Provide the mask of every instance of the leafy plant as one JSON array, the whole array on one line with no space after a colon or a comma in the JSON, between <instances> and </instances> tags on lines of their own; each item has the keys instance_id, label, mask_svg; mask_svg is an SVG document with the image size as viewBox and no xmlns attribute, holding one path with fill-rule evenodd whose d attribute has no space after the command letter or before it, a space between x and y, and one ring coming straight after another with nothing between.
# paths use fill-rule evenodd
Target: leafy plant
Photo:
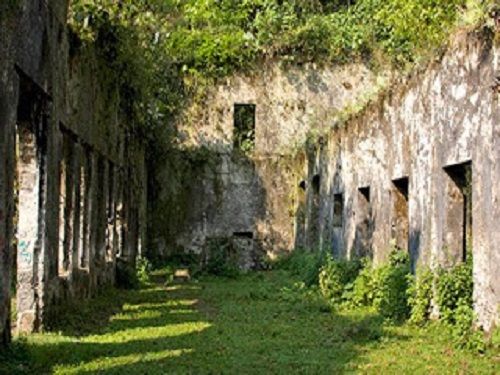
<instances>
[{"instance_id":1,"label":"leafy plant","mask_svg":"<svg viewBox=\"0 0 500 375\"><path fill-rule=\"evenodd\" d=\"M472 276L472 257L469 256L467 262L458 265L451 269L447 270L441 269L438 274L436 285L436 301L439 308L440 316L441 320L448 324L453 324L457 321L455 312L459 306L472 306L473 281Z\"/></svg>"},{"instance_id":2,"label":"leafy plant","mask_svg":"<svg viewBox=\"0 0 500 375\"><path fill-rule=\"evenodd\" d=\"M408 292L408 301L411 308L410 322L419 325L421 325L428 320L430 314L433 291L434 276L431 270L427 268L423 268L418 271L416 276L411 278L410 286Z\"/></svg>"},{"instance_id":3,"label":"leafy plant","mask_svg":"<svg viewBox=\"0 0 500 375\"><path fill-rule=\"evenodd\" d=\"M319 274L319 282L320 290L324 298L332 305L337 305L349 298L348 295L352 288L352 284L356 278L361 268L361 262L357 260L334 260L330 257L328 257L325 265L323 265Z\"/></svg>"},{"instance_id":4,"label":"leafy plant","mask_svg":"<svg viewBox=\"0 0 500 375\"><path fill-rule=\"evenodd\" d=\"M150 282L150 273L152 269L152 265L146 257L139 256L136 261L136 277L140 284L146 284Z\"/></svg>"},{"instance_id":5,"label":"leafy plant","mask_svg":"<svg viewBox=\"0 0 500 375\"><path fill-rule=\"evenodd\" d=\"M403 321L409 316L410 309L407 292L409 285L410 266L408 253L405 251L393 251L390 257L389 263L374 270L373 279L373 286L375 290L373 301L374 306L380 314L386 318L396 321Z\"/></svg>"},{"instance_id":6,"label":"leafy plant","mask_svg":"<svg viewBox=\"0 0 500 375\"><path fill-rule=\"evenodd\" d=\"M232 278L237 277L240 273L237 256L230 240L223 238L209 240L206 251L207 260L204 266L204 270L207 274Z\"/></svg>"},{"instance_id":7,"label":"leafy plant","mask_svg":"<svg viewBox=\"0 0 500 375\"><path fill-rule=\"evenodd\" d=\"M483 353L486 349L486 346L483 333L474 328L475 315L472 306L468 305L465 299L460 299L454 313L454 324L452 328L452 334L457 347Z\"/></svg>"},{"instance_id":8,"label":"leafy plant","mask_svg":"<svg viewBox=\"0 0 500 375\"><path fill-rule=\"evenodd\" d=\"M375 295L374 283L373 276L374 272L373 270L371 261L369 259L365 259L361 262L363 263L362 268L355 280L353 284L353 290L352 295L349 301L349 304L354 307L367 306L372 306Z\"/></svg>"},{"instance_id":9,"label":"leafy plant","mask_svg":"<svg viewBox=\"0 0 500 375\"><path fill-rule=\"evenodd\" d=\"M302 249L295 249L290 255L283 258L275 264L275 268L280 269L288 270L292 275L297 276L304 282L306 286L317 286L319 281L319 274L322 267L325 263L328 257L326 253L322 251L309 251Z\"/></svg>"}]
</instances>

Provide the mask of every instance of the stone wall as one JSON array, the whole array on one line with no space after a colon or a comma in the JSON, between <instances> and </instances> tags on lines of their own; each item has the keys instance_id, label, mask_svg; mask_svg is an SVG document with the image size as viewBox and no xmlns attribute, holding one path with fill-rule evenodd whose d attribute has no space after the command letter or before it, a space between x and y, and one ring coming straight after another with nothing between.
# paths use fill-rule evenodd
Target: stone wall
<instances>
[{"instance_id":1,"label":"stone wall","mask_svg":"<svg viewBox=\"0 0 500 375\"><path fill-rule=\"evenodd\" d=\"M329 249L335 254L348 257L370 255L378 265L385 260L393 247L408 248L414 267L425 265L447 267L462 261L472 251L474 274L474 306L481 324L488 330L497 319L500 302L500 252L496 245L500 224L496 218L499 208L499 121L500 111L497 82L500 72L498 62L500 51L494 44L492 34L477 35L459 35L452 42L444 56L411 79L400 81L363 112L345 123L343 127L331 133L309 156L308 181L320 175L319 203L316 209L312 203L315 193L312 189L307 190L306 222L319 222L319 230L313 236L319 247ZM342 202L340 223L335 224L335 201L340 198ZM309 235L307 227L302 237Z\"/></svg>"},{"instance_id":2,"label":"stone wall","mask_svg":"<svg viewBox=\"0 0 500 375\"><path fill-rule=\"evenodd\" d=\"M362 64L343 67L319 67L312 65L299 67L281 66L275 63L264 66L259 74L234 76L209 89L204 101L196 103L186 109L184 115L177 125L180 134L182 159L194 161L181 167L166 161L155 161L155 171L151 190L158 191L148 216L150 223L150 241L147 249L155 256L167 256L177 251L203 254L210 239L225 238L237 243L242 236L252 238L252 254L241 253L243 268L259 267L264 254L274 255L294 248L294 212L297 198L295 189L303 175L304 157L294 157L313 129L319 131L330 126L335 114L357 101L377 84L375 76ZM235 105L248 104L255 106L255 145L249 152L242 152L234 147L234 121ZM179 168L187 169L190 173L179 173Z\"/></svg>"},{"instance_id":3,"label":"stone wall","mask_svg":"<svg viewBox=\"0 0 500 375\"><path fill-rule=\"evenodd\" d=\"M399 80L358 114L336 126L340 114L362 102L377 86L376 78L362 66L334 68L267 66L254 75L234 77L209 91L206 101L187 110L186 121L179 124L188 150L204 147L210 150L211 162L202 162L187 184L182 184L185 204L176 206L176 225L163 225L160 216L169 210L163 204L169 197L161 194L162 186L168 185L169 169L156 166L160 172L155 177L160 192L150 213L152 233L148 249L154 253L168 255L176 251L202 252L211 238L236 238L243 232L252 234L255 244L252 255L240 255L248 260L246 267L256 266L265 253L271 255L296 248L325 249L343 257L370 256L377 265L386 260L393 247L409 249L413 265L448 266L461 261L472 251L474 263L474 304L481 324L488 329L497 318L500 299L500 253L494 244L498 242L499 180L499 111L498 98L499 50L492 41L494 36L486 34L458 35L439 59L412 77ZM255 150L242 158L233 152L234 104L255 104Z\"/></svg>"},{"instance_id":4,"label":"stone wall","mask_svg":"<svg viewBox=\"0 0 500 375\"><path fill-rule=\"evenodd\" d=\"M132 265L144 239L146 173L143 146L133 141L128 130L128 120L120 109L118 88L106 78L106 69L94 47L82 45L67 28L67 0L32 0L13 2L0 16L0 189L0 331L3 343L9 340L11 323L20 331L28 332L50 326L58 305L95 294L102 286L115 284L116 263ZM9 322L13 284L17 285L17 321Z\"/></svg>"}]
</instances>

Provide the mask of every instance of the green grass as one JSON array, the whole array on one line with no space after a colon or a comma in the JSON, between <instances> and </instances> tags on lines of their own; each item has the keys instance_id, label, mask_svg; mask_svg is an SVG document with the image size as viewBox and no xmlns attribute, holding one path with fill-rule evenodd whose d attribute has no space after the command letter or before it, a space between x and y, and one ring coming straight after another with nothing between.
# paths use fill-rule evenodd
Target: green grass
<instances>
[{"instance_id":1,"label":"green grass","mask_svg":"<svg viewBox=\"0 0 500 375\"><path fill-rule=\"evenodd\" d=\"M294 285L294 281L284 271L251 274L235 280L209 278L200 282L167 286L153 285L134 291L109 291L94 300L66 310L57 326L52 327L57 333L39 334L16 340L11 351L0 356L0 373L12 374L25 373L88 374L92 373L117 374L146 374L183 373L202 374L225 373L287 374L292 373L310 374L359 373L387 374L392 373L420 373L425 374L474 373L494 374L500 372L500 352L491 350L484 356L454 349L449 334L442 326L433 325L423 330L409 325L395 326L385 325L380 317L368 310L334 313L330 312L316 294Z\"/></svg>"}]
</instances>

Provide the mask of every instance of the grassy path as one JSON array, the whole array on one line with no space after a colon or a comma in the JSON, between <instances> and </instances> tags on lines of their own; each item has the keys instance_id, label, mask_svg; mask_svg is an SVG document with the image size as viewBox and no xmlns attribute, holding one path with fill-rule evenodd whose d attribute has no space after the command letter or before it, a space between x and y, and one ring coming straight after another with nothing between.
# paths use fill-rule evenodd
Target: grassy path
<instances>
[{"instance_id":1,"label":"grassy path","mask_svg":"<svg viewBox=\"0 0 500 375\"><path fill-rule=\"evenodd\" d=\"M292 287L293 283L283 272L250 275L237 280L208 279L202 282L167 286L157 285L137 291L111 291L89 303L72 307L54 329L60 334L38 334L17 342L12 352L0 358L0 373L113 374L163 374L167 373L218 374L316 374L361 373L388 374L392 373L453 374L469 373L500 374L500 352L481 356L455 350L443 329L437 326L420 331L409 326L385 327L378 316L367 311L337 314L329 312L320 300L313 295Z\"/></svg>"}]
</instances>

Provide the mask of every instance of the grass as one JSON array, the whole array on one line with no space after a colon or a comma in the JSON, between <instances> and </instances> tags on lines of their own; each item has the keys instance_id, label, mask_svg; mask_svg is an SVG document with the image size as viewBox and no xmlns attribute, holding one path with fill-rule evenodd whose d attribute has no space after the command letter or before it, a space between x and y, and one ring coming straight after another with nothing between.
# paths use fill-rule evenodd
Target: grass
<instances>
[{"instance_id":1,"label":"grass","mask_svg":"<svg viewBox=\"0 0 500 375\"><path fill-rule=\"evenodd\" d=\"M296 286L288 274L282 271L251 274L234 280L210 278L197 282L173 285L154 284L135 291L108 291L92 301L73 306L62 314L57 326L50 327L60 333L38 334L16 340L9 352L0 355L0 373L11 374L33 373L78 374L141 374L190 373L194 374L233 373L311 374L322 373L420 373L431 374L468 373L491 374L500 373L500 352L491 350L484 356L454 349L449 334L441 325L431 325L423 330L409 325L395 326L385 325L380 317L368 310L332 313L314 293Z\"/></svg>"}]
</instances>

